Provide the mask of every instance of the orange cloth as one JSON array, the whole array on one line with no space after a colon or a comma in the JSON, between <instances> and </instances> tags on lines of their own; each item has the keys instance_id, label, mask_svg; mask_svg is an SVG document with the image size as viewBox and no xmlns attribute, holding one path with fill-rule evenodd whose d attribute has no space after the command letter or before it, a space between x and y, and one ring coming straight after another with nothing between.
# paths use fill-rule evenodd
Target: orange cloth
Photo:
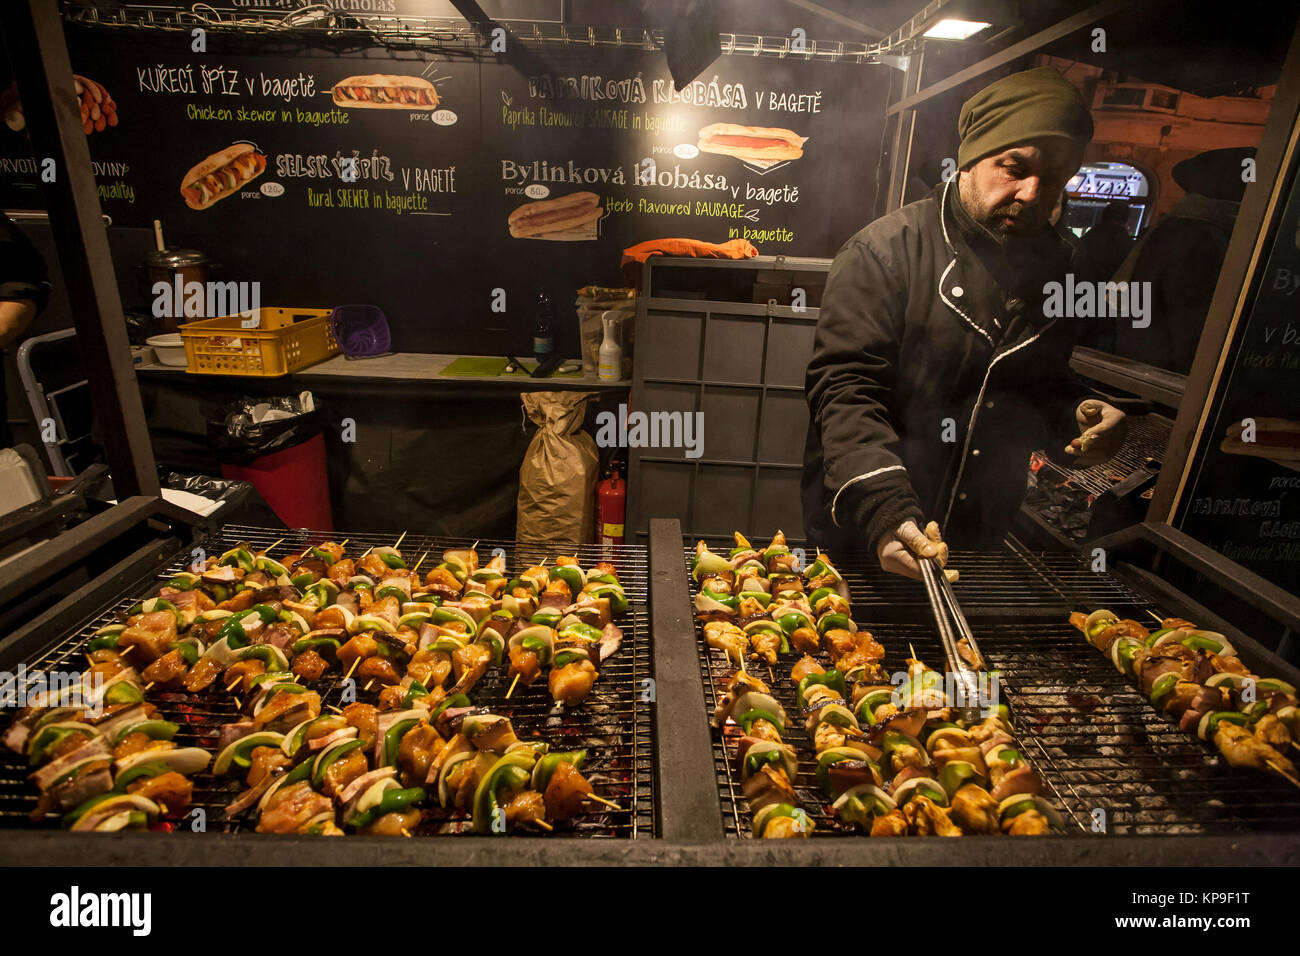
<instances>
[{"instance_id":1,"label":"orange cloth","mask_svg":"<svg viewBox=\"0 0 1300 956\"><path fill-rule=\"evenodd\" d=\"M686 238L663 238L640 243L623 250L622 269L629 282L635 283L639 277L639 266L652 256L746 259L756 257L759 253L755 246L746 239L733 239L723 243L712 243Z\"/></svg>"}]
</instances>

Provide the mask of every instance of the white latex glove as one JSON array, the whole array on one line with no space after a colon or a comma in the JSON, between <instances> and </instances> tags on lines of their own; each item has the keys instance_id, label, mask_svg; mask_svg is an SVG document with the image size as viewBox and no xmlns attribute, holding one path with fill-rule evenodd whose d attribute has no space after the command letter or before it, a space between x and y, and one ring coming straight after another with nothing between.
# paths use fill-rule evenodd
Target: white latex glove
<instances>
[{"instance_id":1,"label":"white latex glove","mask_svg":"<svg viewBox=\"0 0 1300 956\"><path fill-rule=\"evenodd\" d=\"M1099 463L1112 457L1122 447L1126 431L1125 412L1103 401L1091 399L1081 402L1076 410L1076 420L1080 429L1080 437L1071 441L1064 451L1075 459L1074 465L1081 467Z\"/></svg>"},{"instance_id":2,"label":"white latex glove","mask_svg":"<svg viewBox=\"0 0 1300 956\"><path fill-rule=\"evenodd\" d=\"M882 570L918 580L922 578L917 558L935 558L942 568L946 563L949 552L947 544L942 540L937 523L932 521L927 524L923 533L914 522L910 520L902 524L895 532L884 534L877 545L877 554ZM949 581L956 581L960 574L955 570L945 570L944 574Z\"/></svg>"}]
</instances>

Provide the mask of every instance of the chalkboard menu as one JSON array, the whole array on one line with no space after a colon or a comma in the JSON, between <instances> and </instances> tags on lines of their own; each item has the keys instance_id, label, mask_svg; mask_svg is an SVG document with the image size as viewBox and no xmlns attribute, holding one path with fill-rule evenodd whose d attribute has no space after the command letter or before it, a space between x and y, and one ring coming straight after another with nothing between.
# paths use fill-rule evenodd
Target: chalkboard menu
<instances>
[{"instance_id":1,"label":"chalkboard menu","mask_svg":"<svg viewBox=\"0 0 1300 956\"><path fill-rule=\"evenodd\" d=\"M103 209L118 226L144 226L161 219L169 245L200 248L224 263L221 279L260 282L262 304L301 307L373 302L388 314L397 351L505 353L529 351L530 303L544 289L562 309L585 284L620 285L623 248L655 238L750 239L762 254L828 256L871 217L888 79L887 66L734 56L720 57L694 84L675 92L662 53L633 48L571 52L549 46L535 52L531 73L491 59L407 51L298 49L278 39L273 49L212 32L203 53L192 52L190 36L71 27L67 32L74 71L95 84L89 139ZM7 207L40 208L40 170L24 134L0 126L0 202ZM562 350L577 355L575 323L565 320L557 330Z\"/></svg>"},{"instance_id":2,"label":"chalkboard menu","mask_svg":"<svg viewBox=\"0 0 1300 956\"><path fill-rule=\"evenodd\" d=\"M1293 593L1300 593L1300 391L1300 188L1293 163L1290 182L1272 245L1264 259L1254 299L1242 316L1233 340L1233 355L1212 401L1205 433L1176 522L1182 530L1228 557Z\"/></svg>"}]
</instances>

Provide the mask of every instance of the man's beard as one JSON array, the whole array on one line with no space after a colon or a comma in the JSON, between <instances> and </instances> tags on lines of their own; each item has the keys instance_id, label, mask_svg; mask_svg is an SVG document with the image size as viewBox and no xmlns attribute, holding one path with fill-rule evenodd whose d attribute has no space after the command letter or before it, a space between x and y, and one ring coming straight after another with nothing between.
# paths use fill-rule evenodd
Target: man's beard
<instances>
[{"instance_id":1,"label":"man's beard","mask_svg":"<svg viewBox=\"0 0 1300 956\"><path fill-rule=\"evenodd\" d=\"M976 222L997 242L1003 245L1011 241L1024 238L1039 231L1044 223L1033 223L1038 209L1029 209L1024 203L1014 202L1007 205L994 207L982 216L976 218ZM1014 221L1007 223L1008 218Z\"/></svg>"}]
</instances>

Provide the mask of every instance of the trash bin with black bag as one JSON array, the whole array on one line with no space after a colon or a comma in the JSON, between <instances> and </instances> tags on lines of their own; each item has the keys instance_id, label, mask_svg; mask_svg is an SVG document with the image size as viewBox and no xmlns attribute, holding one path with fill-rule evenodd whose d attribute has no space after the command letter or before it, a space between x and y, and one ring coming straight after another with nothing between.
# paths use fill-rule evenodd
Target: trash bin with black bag
<instances>
[{"instance_id":1,"label":"trash bin with black bag","mask_svg":"<svg viewBox=\"0 0 1300 956\"><path fill-rule=\"evenodd\" d=\"M248 481L256 488L286 526L330 531L334 530L323 435L324 419L309 390L297 395L258 399L247 398L224 406L208 420L208 434L224 478Z\"/></svg>"}]
</instances>

